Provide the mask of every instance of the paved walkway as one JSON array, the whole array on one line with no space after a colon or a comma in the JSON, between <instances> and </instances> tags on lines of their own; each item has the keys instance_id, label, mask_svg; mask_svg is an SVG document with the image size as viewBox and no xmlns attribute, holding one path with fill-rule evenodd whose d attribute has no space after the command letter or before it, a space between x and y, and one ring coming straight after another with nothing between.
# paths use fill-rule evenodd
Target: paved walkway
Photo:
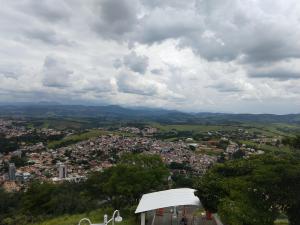
<instances>
[{"instance_id":1,"label":"paved walkway","mask_svg":"<svg viewBox=\"0 0 300 225\"><path fill-rule=\"evenodd\" d=\"M173 218L172 208L165 208L162 215L155 214L155 220L153 225L180 225L180 220L181 220L184 214L187 219L188 223L188 225L216 225L216 222L213 220L207 220L198 216L194 216L193 213L195 209L191 207L183 207L178 209L178 214L177 218ZM148 213L146 219L147 217L147 221L146 225L151 225L154 214Z\"/></svg>"}]
</instances>

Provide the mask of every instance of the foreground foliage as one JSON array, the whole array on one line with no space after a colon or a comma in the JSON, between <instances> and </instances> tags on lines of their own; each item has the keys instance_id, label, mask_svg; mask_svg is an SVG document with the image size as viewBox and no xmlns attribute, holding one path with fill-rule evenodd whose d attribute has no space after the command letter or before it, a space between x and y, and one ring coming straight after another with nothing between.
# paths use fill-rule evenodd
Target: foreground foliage
<instances>
[{"instance_id":1,"label":"foreground foliage","mask_svg":"<svg viewBox=\"0 0 300 225\"><path fill-rule=\"evenodd\" d=\"M212 169L201 179L197 183L198 194L204 204L205 208L213 212L218 212L225 224L236 225L272 225L280 213L285 213L289 217L290 224L295 225L299 224L300 218L300 155L297 153L294 154L283 153L279 154L267 154L263 156L252 157L246 160L244 159L228 162L224 164L217 165Z\"/></svg>"},{"instance_id":2,"label":"foreground foliage","mask_svg":"<svg viewBox=\"0 0 300 225\"><path fill-rule=\"evenodd\" d=\"M99 209L87 213L70 215L66 215L60 216L56 218L51 219L41 222L33 224L36 225L77 225L80 219L84 218L88 218L90 219L92 223L102 223L103 221L103 216L106 212L110 217L112 214L112 210L110 209ZM123 220L120 224L119 222L118 225L135 225L136 223L135 219L132 217L127 216L122 214L123 218Z\"/></svg>"},{"instance_id":3,"label":"foreground foliage","mask_svg":"<svg viewBox=\"0 0 300 225\"><path fill-rule=\"evenodd\" d=\"M67 214L75 214L89 212L97 208L110 207L132 212L132 206L135 206L142 194L152 191L164 189L164 185L167 181L168 170L158 156L138 154L133 155L129 154L124 156L117 165L108 169L90 175L87 181L79 184L71 183L54 184L50 183L33 183L25 193L7 193L0 189L0 225L24 225Z\"/></svg>"}]
</instances>

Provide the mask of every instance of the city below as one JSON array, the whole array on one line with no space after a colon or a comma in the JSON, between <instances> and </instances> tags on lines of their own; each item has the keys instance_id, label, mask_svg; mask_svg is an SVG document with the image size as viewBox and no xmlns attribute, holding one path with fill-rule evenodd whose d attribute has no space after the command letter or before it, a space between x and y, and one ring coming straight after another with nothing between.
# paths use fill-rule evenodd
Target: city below
<instances>
[{"instance_id":1,"label":"city below","mask_svg":"<svg viewBox=\"0 0 300 225\"><path fill-rule=\"evenodd\" d=\"M235 142L236 139L252 142L258 144L257 146L268 144L275 147L280 147L282 136L278 135L271 137L262 134L252 133L244 129L239 128L230 131L222 130L211 130L203 133L203 140L195 140L191 137L187 137L174 141L169 141L155 138L160 132L158 128L147 126L143 128L131 127L121 127L113 131L109 131L101 128L84 131L87 133L102 134L83 141L63 147L52 148L47 142L39 142L32 144L21 140L19 148L10 152L2 152L0 155L0 166L3 168L8 165L8 172L2 169L0 175L0 184L8 191L14 191L26 188L29 183L34 180L56 182L68 181L73 182L79 182L86 179L88 174L93 171L101 171L114 165L121 156L125 153L134 153L159 154L166 165L170 166L172 173L203 175L211 167L217 162L231 159L240 153L246 158L252 155L264 154L264 151L258 147L250 147L245 144ZM44 128L27 128L21 125L25 120L8 120L0 119L0 131L4 136L4 138L20 140L36 136L42 136L46 140L58 137L69 138L77 132L73 130L59 130Z\"/></svg>"}]
</instances>

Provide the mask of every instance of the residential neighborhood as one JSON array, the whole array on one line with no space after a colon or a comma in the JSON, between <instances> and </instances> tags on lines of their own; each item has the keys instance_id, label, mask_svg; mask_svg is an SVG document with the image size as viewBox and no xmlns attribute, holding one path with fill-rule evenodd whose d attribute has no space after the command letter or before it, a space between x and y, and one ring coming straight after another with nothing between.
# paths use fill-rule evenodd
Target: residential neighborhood
<instances>
[{"instance_id":1,"label":"residential neighborhood","mask_svg":"<svg viewBox=\"0 0 300 225\"><path fill-rule=\"evenodd\" d=\"M155 154L160 155L164 163L170 167L172 173L186 175L202 175L213 165L221 160L231 160L239 151L245 158L255 154L263 154L264 151L257 149L248 147L244 144L240 145L232 140L238 135L242 138L248 140L252 138L254 142L266 142L267 137L250 134L245 130L239 130L230 133L226 131L211 131L206 134L215 138L203 141L195 140L192 137L184 138L174 141L163 140L155 138L155 134L160 130L154 127L147 126L143 128L131 127L120 127L117 132L109 132L105 134L62 147L56 148L49 148L46 141L42 141L31 144L23 140L16 150L8 152L2 152L0 155L0 185L9 191L17 191L26 188L30 182L35 180L55 182L70 181L79 182L86 179L89 174L94 171L101 171L114 165L123 154L128 153L140 153L153 155ZM23 121L0 119L0 130L6 139L19 138L34 134L38 137L42 136L47 138L68 136L76 131L65 131L43 128L37 129L29 128L19 125ZM60 176L60 168L63 164L66 171L64 176ZM8 175L11 173L15 174L12 176ZM133 135L123 135L128 133ZM220 143L227 144L221 146Z\"/></svg>"}]
</instances>

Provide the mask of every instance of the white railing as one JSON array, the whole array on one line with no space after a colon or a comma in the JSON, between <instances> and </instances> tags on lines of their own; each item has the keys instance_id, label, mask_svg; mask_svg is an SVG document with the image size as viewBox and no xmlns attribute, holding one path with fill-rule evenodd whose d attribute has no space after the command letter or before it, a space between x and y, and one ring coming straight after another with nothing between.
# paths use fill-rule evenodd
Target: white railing
<instances>
[{"instance_id":1,"label":"white railing","mask_svg":"<svg viewBox=\"0 0 300 225\"><path fill-rule=\"evenodd\" d=\"M82 221L83 223L84 221L89 223L89 225L106 225L110 223L111 221L112 223L112 225L114 225L115 222L121 222L122 220L122 216L121 218L119 210L115 210L113 214L111 219L108 220L108 217L105 213L104 218L104 219L103 223L93 224L90 219L86 218L82 218L79 222L78 225L81 225Z\"/></svg>"}]
</instances>

